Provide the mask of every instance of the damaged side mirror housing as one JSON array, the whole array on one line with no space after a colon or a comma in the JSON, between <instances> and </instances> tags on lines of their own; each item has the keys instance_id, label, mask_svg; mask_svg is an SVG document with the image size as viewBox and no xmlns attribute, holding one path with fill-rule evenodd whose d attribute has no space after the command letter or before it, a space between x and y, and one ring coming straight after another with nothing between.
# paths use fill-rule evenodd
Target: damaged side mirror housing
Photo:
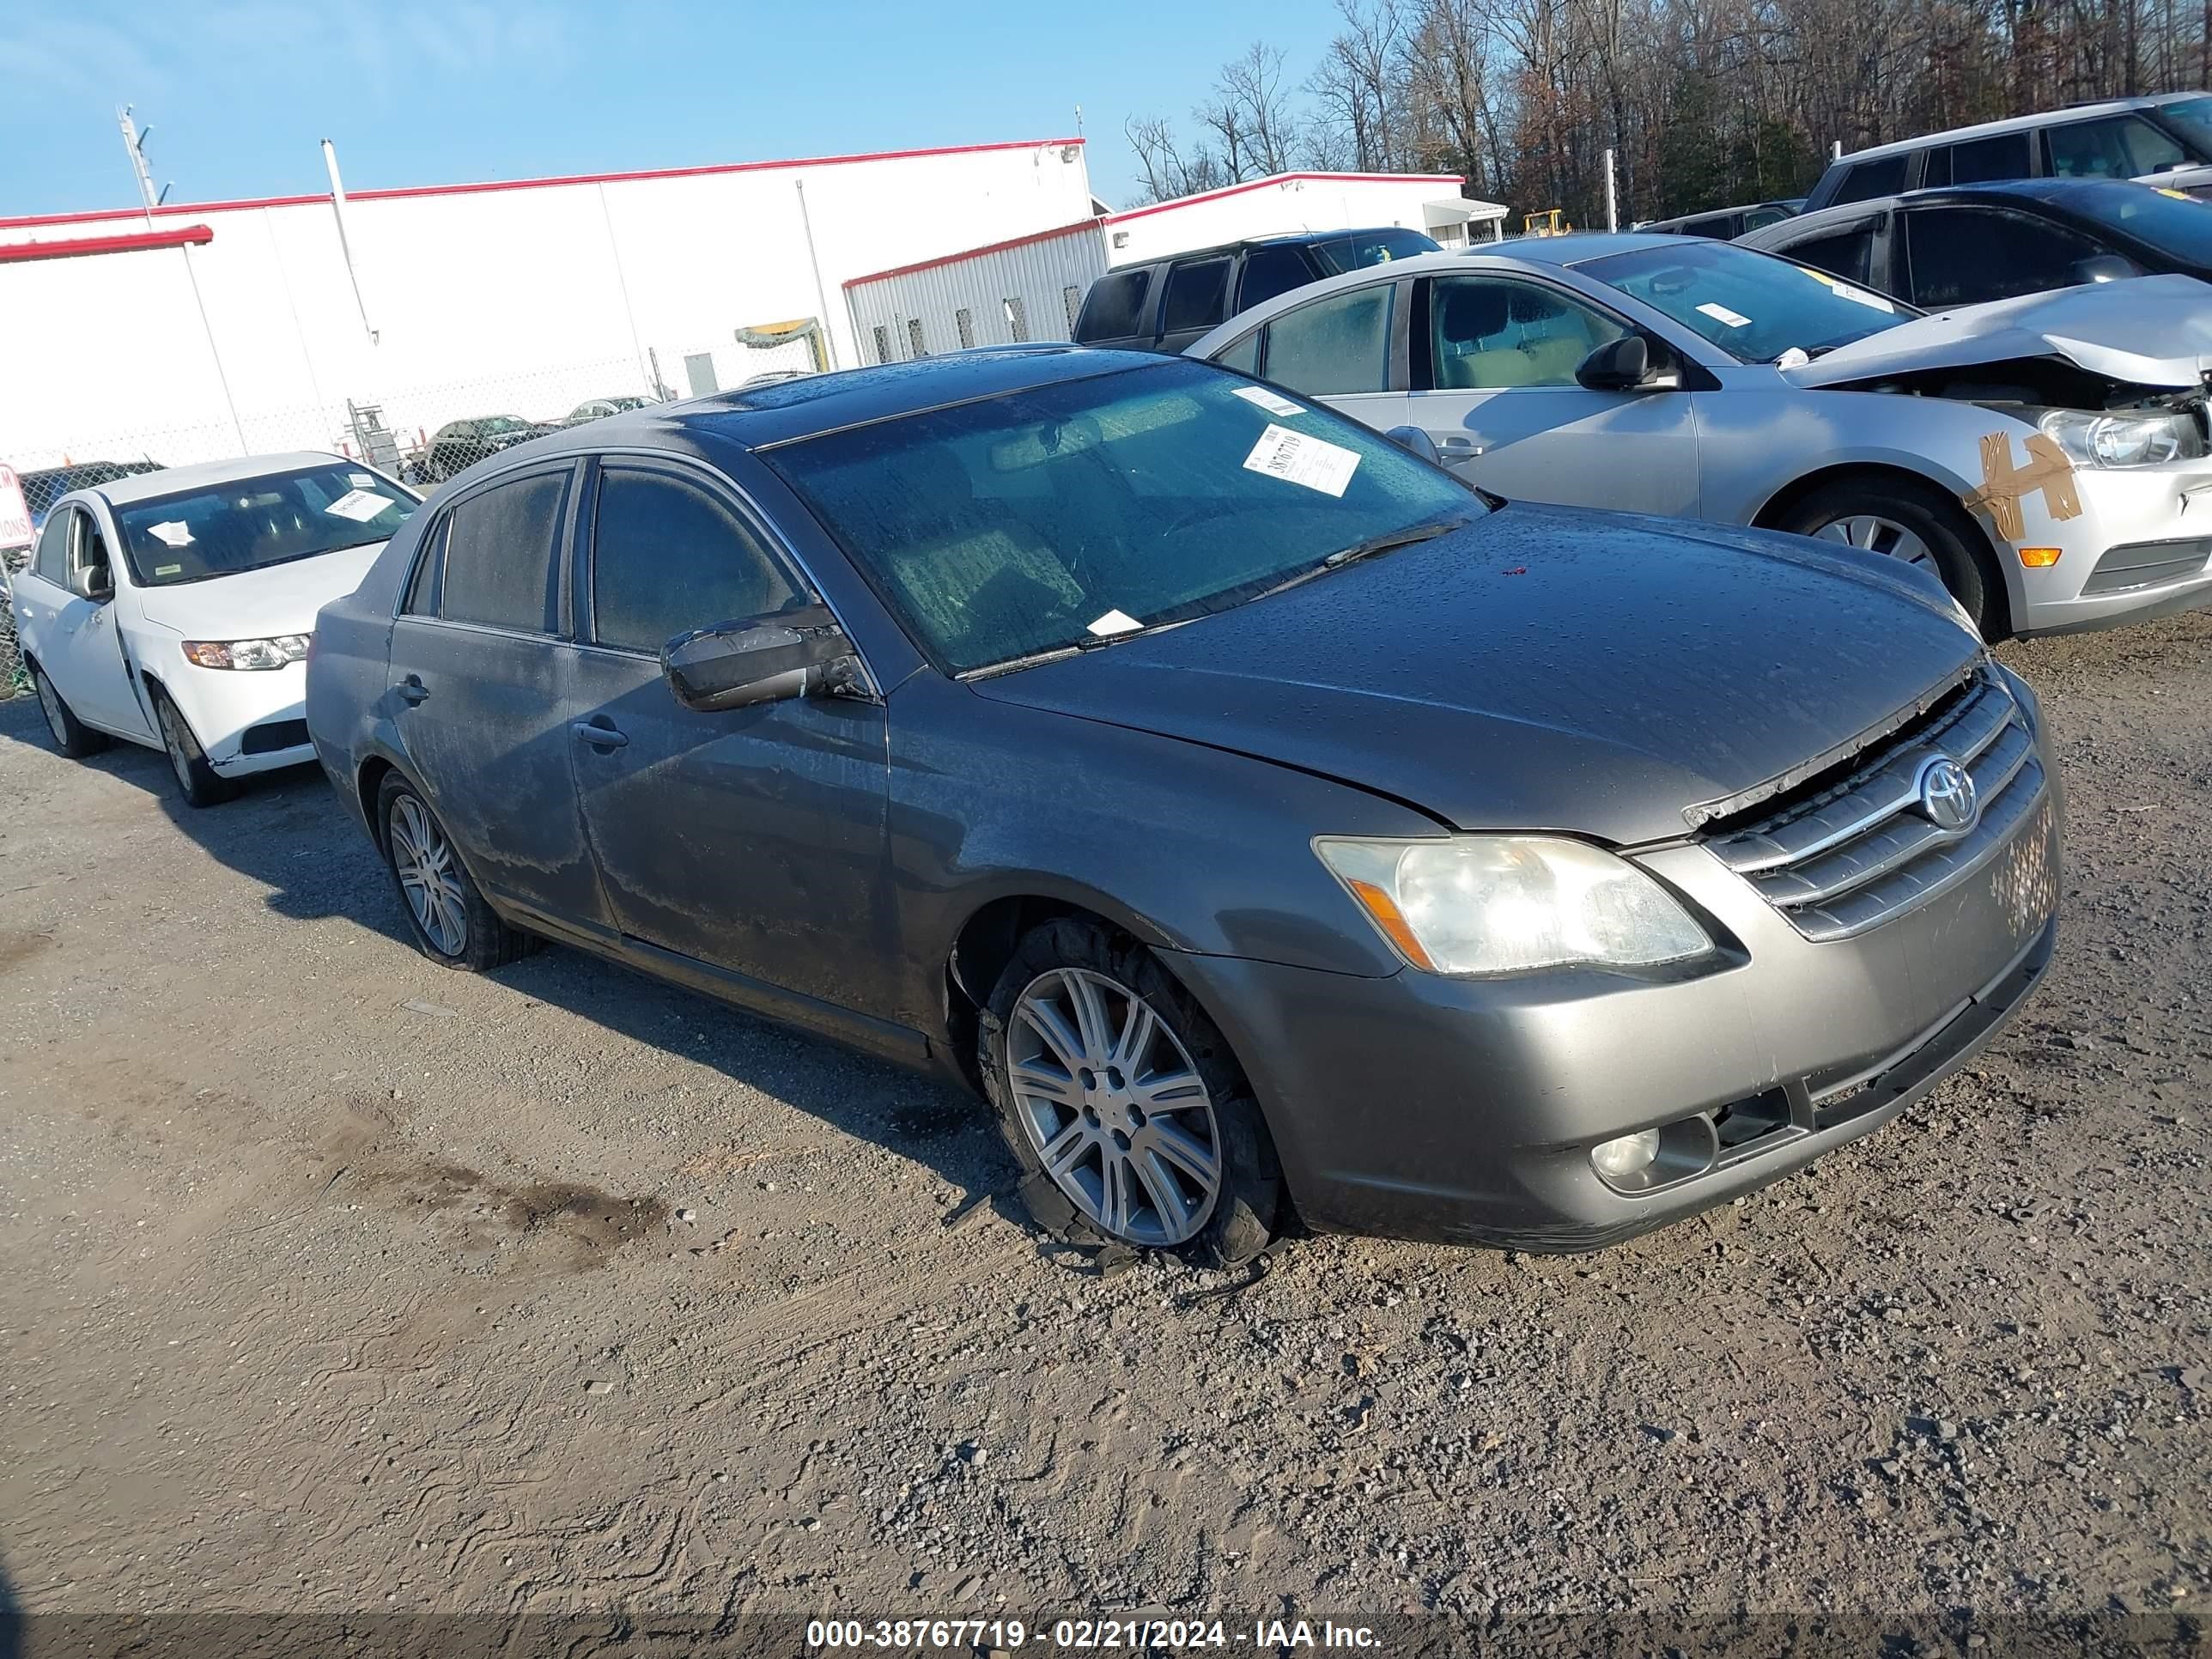
<instances>
[{"instance_id":1,"label":"damaged side mirror housing","mask_svg":"<svg viewBox=\"0 0 2212 1659\"><path fill-rule=\"evenodd\" d=\"M702 712L716 712L803 696L865 694L864 672L846 634L826 607L818 604L775 615L726 623L678 636L662 647L662 672L677 700L685 707Z\"/></svg>"},{"instance_id":2,"label":"damaged side mirror housing","mask_svg":"<svg viewBox=\"0 0 2212 1659\"><path fill-rule=\"evenodd\" d=\"M1620 392L1646 392L1679 389L1680 383L1680 371L1662 355L1655 357L1650 343L1640 334L1631 333L1597 347L1584 358L1576 371L1576 381L1587 390Z\"/></svg>"}]
</instances>

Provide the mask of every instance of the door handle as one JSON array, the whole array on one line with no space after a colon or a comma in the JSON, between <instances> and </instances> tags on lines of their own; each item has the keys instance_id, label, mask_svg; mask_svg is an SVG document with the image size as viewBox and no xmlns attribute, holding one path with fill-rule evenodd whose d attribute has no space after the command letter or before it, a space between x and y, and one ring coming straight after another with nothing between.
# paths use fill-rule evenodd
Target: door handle
<instances>
[{"instance_id":1,"label":"door handle","mask_svg":"<svg viewBox=\"0 0 2212 1659\"><path fill-rule=\"evenodd\" d=\"M429 696L428 690L416 677L411 675L394 688L396 695L404 702L411 706L419 704Z\"/></svg>"},{"instance_id":2,"label":"door handle","mask_svg":"<svg viewBox=\"0 0 2212 1659\"><path fill-rule=\"evenodd\" d=\"M611 725L592 720L581 720L572 723L570 729L574 735L597 748L611 749L625 746L629 741L628 736Z\"/></svg>"},{"instance_id":3,"label":"door handle","mask_svg":"<svg viewBox=\"0 0 2212 1659\"><path fill-rule=\"evenodd\" d=\"M1439 450L1449 452L1455 457L1474 457L1483 454L1485 447L1472 438L1460 434L1444 434L1437 436L1437 440Z\"/></svg>"}]
</instances>

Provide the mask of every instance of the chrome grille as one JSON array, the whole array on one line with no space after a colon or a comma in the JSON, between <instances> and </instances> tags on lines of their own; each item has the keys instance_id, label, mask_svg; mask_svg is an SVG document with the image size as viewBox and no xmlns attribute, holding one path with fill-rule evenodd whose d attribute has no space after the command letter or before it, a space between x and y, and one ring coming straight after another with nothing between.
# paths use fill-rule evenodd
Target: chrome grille
<instances>
[{"instance_id":1,"label":"chrome grille","mask_svg":"<svg viewBox=\"0 0 2212 1659\"><path fill-rule=\"evenodd\" d=\"M1748 824L1722 824L1705 844L1810 939L1829 941L1863 933L1953 887L2012 837L2045 796L2046 786L2032 732L2002 680L1985 665L1925 722L1913 724L1851 757L1810 793ZM1972 777L1980 815L1963 833L1942 829L1920 809L1919 774L1926 763L1945 756L1960 763Z\"/></svg>"}]
</instances>

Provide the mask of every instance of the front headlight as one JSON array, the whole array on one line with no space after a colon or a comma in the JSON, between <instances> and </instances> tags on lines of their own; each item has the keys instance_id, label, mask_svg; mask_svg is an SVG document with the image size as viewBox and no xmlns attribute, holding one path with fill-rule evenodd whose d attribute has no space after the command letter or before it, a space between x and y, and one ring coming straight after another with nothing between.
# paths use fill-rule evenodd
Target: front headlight
<instances>
[{"instance_id":1,"label":"front headlight","mask_svg":"<svg viewBox=\"0 0 2212 1659\"><path fill-rule=\"evenodd\" d=\"M1416 968L1447 975L1505 975L1579 963L1619 966L1648 966L1702 955L1712 947L1705 931L1655 880L1620 859L1579 842L1545 837L1507 836L1405 841L1316 838L1315 850L1397 951Z\"/></svg>"},{"instance_id":2,"label":"front headlight","mask_svg":"<svg viewBox=\"0 0 2212 1659\"><path fill-rule=\"evenodd\" d=\"M2150 465L2203 457L2207 453L2204 437L2195 417L2186 411L2103 413L2056 409L2041 411L2036 423L2075 463L2097 468L2123 468Z\"/></svg>"},{"instance_id":3,"label":"front headlight","mask_svg":"<svg viewBox=\"0 0 2212 1659\"><path fill-rule=\"evenodd\" d=\"M233 670L278 670L304 658L307 653L310 635L297 635L228 641L185 641L182 649L188 660L204 668Z\"/></svg>"}]
</instances>

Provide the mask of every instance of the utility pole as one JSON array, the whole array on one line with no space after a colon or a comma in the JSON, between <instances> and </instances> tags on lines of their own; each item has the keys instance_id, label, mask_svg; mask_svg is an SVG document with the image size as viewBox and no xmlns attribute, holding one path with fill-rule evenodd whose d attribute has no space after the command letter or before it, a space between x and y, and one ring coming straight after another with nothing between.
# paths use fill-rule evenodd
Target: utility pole
<instances>
[{"instance_id":1,"label":"utility pole","mask_svg":"<svg viewBox=\"0 0 2212 1659\"><path fill-rule=\"evenodd\" d=\"M212 329L192 261L189 246L179 248L208 344L210 357L241 455L250 451ZM118 118L142 200L144 216L149 229L153 227L155 212L165 192L156 193L143 148L145 136L137 128L131 105L119 107Z\"/></svg>"},{"instance_id":2,"label":"utility pole","mask_svg":"<svg viewBox=\"0 0 2212 1659\"><path fill-rule=\"evenodd\" d=\"M1615 169L1615 151L1608 147L1603 153L1603 171L1607 228L1609 232L1619 230Z\"/></svg>"}]
</instances>

